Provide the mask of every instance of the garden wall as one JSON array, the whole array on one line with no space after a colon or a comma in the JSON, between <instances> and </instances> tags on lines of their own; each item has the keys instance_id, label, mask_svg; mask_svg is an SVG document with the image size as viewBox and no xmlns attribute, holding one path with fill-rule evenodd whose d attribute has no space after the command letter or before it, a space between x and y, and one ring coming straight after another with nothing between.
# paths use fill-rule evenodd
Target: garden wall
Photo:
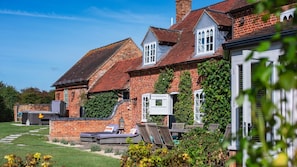
<instances>
[{"instance_id":1,"label":"garden wall","mask_svg":"<svg viewBox=\"0 0 297 167\"><path fill-rule=\"evenodd\" d=\"M80 139L80 133L83 132L97 132L104 131L106 125L111 124L119 124L119 120L122 116L123 117L125 122L125 128L124 133L128 133L131 128L135 126L135 124L132 124L132 119L131 115L132 115L130 108L131 103L129 102L123 102L119 107L115 113L114 116L109 119L84 118L57 118L50 120L49 140L57 139L59 140L64 139L68 141L79 141Z\"/></svg>"},{"instance_id":2,"label":"garden wall","mask_svg":"<svg viewBox=\"0 0 297 167\"><path fill-rule=\"evenodd\" d=\"M21 118L20 114L17 114L23 111L33 111L31 112L38 111L51 111L51 104L25 104L23 105L15 105L13 109L14 111L14 121L17 122L21 122L22 119Z\"/></svg>"}]
</instances>

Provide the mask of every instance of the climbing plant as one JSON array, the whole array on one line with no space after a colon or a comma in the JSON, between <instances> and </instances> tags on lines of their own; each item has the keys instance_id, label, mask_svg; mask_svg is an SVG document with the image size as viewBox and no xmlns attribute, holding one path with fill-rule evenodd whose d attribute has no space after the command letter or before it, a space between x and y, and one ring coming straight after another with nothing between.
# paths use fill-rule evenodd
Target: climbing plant
<instances>
[{"instance_id":1,"label":"climbing plant","mask_svg":"<svg viewBox=\"0 0 297 167\"><path fill-rule=\"evenodd\" d=\"M170 87L170 85L174 77L174 73L173 69L167 68L165 70L161 70L161 72L158 79L155 84L154 87L155 92L153 93L162 94L167 93L167 92Z\"/></svg>"},{"instance_id":2,"label":"climbing plant","mask_svg":"<svg viewBox=\"0 0 297 167\"><path fill-rule=\"evenodd\" d=\"M203 62L198 64L198 73L202 79L201 83L205 96L205 100L202 105L201 110L204 114L203 121L206 126L210 123L216 123L220 124L220 129L224 130L227 124L231 122L231 109L230 102L231 98L230 77L230 62L226 60L222 59L223 60L212 60Z\"/></svg>"},{"instance_id":3,"label":"climbing plant","mask_svg":"<svg viewBox=\"0 0 297 167\"><path fill-rule=\"evenodd\" d=\"M155 90L154 93L159 94L163 94L167 93L167 92L170 87L170 85L174 77L174 70L169 68L167 68L163 70L162 69L157 81L155 82L154 89ZM159 115L155 115L153 116L149 116L148 119L153 122L161 123L163 121L164 117L165 116Z\"/></svg>"},{"instance_id":4,"label":"climbing plant","mask_svg":"<svg viewBox=\"0 0 297 167\"><path fill-rule=\"evenodd\" d=\"M193 100L192 87L191 76L189 71L186 71L181 74L179 85L178 87L179 89L179 93L177 96L177 101L174 106L175 111L174 115L177 122L184 122L188 124L193 124Z\"/></svg>"},{"instance_id":5,"label":"climbing plant","mask_svg":"<svg viewBox=\"0 0 297 167\"><path fill-rule=\"evenodd\" d=\"M113 108L117 102L118 98L117 94L114 92L105 92L94 96L94 97L88 100L84 106L85 108L84 113L85 111L85 117L96 118L106 118L110 116L112 114Z\"/></svg>"}]
</instances>

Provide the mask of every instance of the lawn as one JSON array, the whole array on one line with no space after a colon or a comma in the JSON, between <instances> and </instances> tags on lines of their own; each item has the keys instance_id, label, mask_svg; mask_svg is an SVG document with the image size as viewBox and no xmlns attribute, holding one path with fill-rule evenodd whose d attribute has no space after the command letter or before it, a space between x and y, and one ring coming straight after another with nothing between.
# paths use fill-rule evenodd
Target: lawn
<instances>
[{"instance_id":1,"label":"lawn","mask_svg":"<svg viewBox=\"0 0 297 167\"><path fill-rule=\"evenodd\" d=\"M13 140L11 144L4 143L0 143L0 166L7 161L4 158L4 156L10 154L16 154L24 159L27 154L30 153L32 154L38 152L44 155L51 155L54 162L55 167L91 167L104 167L108 166L111 167L115 167L120 166L120 160L100 155L90 152L83 151L76 148L70 147L61 146L53 144L47 143L45 135L48 135L49 131L48 126L40 126L36 125L26 126L15 126L13 122L0 123L0 139L11 134L17 134L24 133L22 136L14 140ZM47 128L36 132L27 134L25 133L35 129L39 129L41 128Z\"/></svg>"}]
</instances>

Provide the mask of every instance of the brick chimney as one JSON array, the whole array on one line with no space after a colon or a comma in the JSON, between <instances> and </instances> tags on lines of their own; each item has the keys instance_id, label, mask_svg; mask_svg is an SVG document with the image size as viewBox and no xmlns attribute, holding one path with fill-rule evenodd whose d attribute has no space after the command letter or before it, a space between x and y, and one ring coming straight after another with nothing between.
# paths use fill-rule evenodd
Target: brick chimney
<instances>
[{"instance_id":1,"label":"brick chimney","mask_svg":"<svg viewBox=\"0 0 297 167\"><path fill-rule=\"evenodd\" d=\"M183 20L184 16L186 16L192 9L192 0L176 0L176 23L177 23L182 20Z\"/></svg>"}]
</instances>

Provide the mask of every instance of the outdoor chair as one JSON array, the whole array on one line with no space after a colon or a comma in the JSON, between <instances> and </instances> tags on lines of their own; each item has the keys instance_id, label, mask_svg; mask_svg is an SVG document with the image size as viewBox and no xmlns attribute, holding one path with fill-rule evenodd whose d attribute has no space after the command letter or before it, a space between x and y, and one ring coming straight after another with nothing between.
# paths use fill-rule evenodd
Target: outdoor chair
<instances>
[{"instance_id":1,"label":"outdoor chair","mask_svg":"<svg viewBox=\"0 0 297 167\"><path fill-rule=\"evenodd\" d=\"M141 136L143 141L146 143L148 143L152 144L152 142L149 134L145 124L138 123L136 124L137 126L138 131Z\"/></svg>"},{"instance_id":2,"label":"outdoor chair","mask_svg":"<svg viewBox=\"0 0 297 167\"><path fill-rule=\"evenodd\" d=\"M209 125L208 129L211 133L212 132L216 131L219 127L219 124L216 124L212 123L210 124Z\"/></svg>"},{"instance_id":3,"label":"outdoor chair","mask_svg":"<svg viewBox=\"0 0 297 167\"><path fill-rule=\"evenodd\" d=\"M175 140L173 140L172 136L169 130L168 126L158 125L160 126L158 126L161 137L163 142L168 149L172 149L170 148L174 147L175 143L178 143L177 141L175 142Z\"/></svg>"},{"instance_id":4,"label":"outdoor chair","mask_svg":"<svg viewBox=\"0 0 297 167\"><path fill-rule=\"evenodd\" d=\"M185 125L185 123L172 123L172 129L184 129Z\"/></svg>"},{"instance_id":5,"label":"outdoor chair","mask_svg":"<svg viewBox=\"0 0 297 167\"><path fill-rule=\"evenodd\" d=\"M172 123L172 128L170 129L184 129L185 127L185 123ZM178 133L172 133L172 137L175 139L178 139Z\"/></svg>"},{"instance_id":6,"label":"outdoor chair","mask_svg":"<svg viewBox=\"0 0 297 167\"><path fill-rule=\"evenodd\" d=\"M223 138L223 140L227 140L231 138L231 124L228 124L226 127Z\"/></svg>"},{"instance_id":7,"label":"outdoor chair","mask_svg":"<svg viewBox=\"0 0 297 167\"><path fill-rule=\"evenodd\" d=\"M163 146L163 142L161 136L157 125L155 124L147 124L148 131L152 139L152 143L156 146L154 147L161 147Z\"/></svg>"},{"instance_id":8,"label":"outdoor chair","mask_svg":"<svg viewBox=\"0 0 297 167\"><path fill-rule=\"evenodd\" d=\"M196 123L192 125L185 125L185 128L188 129L194 129L200 127L198 128L203 128L204 127L204 123Z\"/></svg>"}]
</instances>

